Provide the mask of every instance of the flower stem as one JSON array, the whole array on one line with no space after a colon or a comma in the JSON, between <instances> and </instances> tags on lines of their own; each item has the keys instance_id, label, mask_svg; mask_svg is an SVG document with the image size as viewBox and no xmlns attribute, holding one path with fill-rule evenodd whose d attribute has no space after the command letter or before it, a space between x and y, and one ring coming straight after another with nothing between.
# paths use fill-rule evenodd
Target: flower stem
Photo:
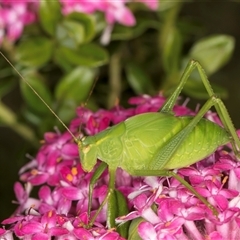
<instances>
[{"instance_id":1,"label":"flower stem","mask_svg":"<svg viewBox=\"0 0 240 240\"><path fill-rule=\"evenodd\" d=\"M121 89L121 73L120 58L120 54L118 53L116 53L112 55L110 59L109 73L109 77L110 93L108 99L108 108L109 108L113 107L116 102L120 97Z\"/></svg>"}]
</instances>

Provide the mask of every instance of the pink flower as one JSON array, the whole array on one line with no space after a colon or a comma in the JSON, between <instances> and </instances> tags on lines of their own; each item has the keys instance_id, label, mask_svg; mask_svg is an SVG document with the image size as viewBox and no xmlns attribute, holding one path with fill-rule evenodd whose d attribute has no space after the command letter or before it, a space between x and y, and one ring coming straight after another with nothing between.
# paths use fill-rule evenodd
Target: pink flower
<instances>
[{"instance_id":1,"label":"pink flower","mask_svg":"<svg viewBox=\"0 0 240 240\"><path fill-rule=\"evenodd\" d=\"M7 240L14 240L12 231L6 230L2 228L0 228L0 239Z\"/></svg>"},{"instance_id":2,"label":"pink flower","mask_svg":"<svg viewBox=\"0 0 240 240\"><path fill-rule=\"evenodd\" d=\"M135 19L131 11L125 6L126 0L110 1L112 0L103 0L101 1L97 1L98 4L96 5L97 9L103 12L105 12L106 21L111 25L115 23L116 22L127 26L131 26L135 25Z\"/></svg>"},{"instance_id":3,"label":"pink flower","mask_svg":"<svg viewBox=\"0 0 240 240\"><path fill-rule=\"evenodd\" d=\"M134 0L137 2L141 2L145 4L148 8L152 10L156 10L158 8L159 2L158 0Z\"/></svg>"},{"instance_id":4,"label":"pink flower","mask_svg":"<svg viewBox=\"0 0 240 240\"><path fill-rule=\"evenodd\" d=\"M105 14L105 18L108 24L112 25L116 22L120 23L120 24L128 26L132 26L135 25L136 21L134 15L126 5L128 1L124 0L116 0L118 1L106 0L87 1L85 0L81 1L65 0L61 0L61 2L63 6L63 10L62 10L64 14L68 14L74 11L82 12L88 14L93 13L97 11L103 12ZM158 1L156 0L150 1L146 1L142 0L146 5L148 7L152 10L156 10L156 9L158 5Z\"/></svg>"},{"instance_id":5,"label":"pink flower","mask_svg":"<svg viewBox=\"0 0 240 240\"><path fill-rule=\"evenodd\" d=\"M37 20L35 19L37 18L36 13L38 6L38 1L15 1L1 0L0 3L0 36L0 43L1 43L6 31L6 38L11 41L15 41L16 40L21 36L24 26L32 23Z\"/></svg>"},{"instance_id":6,"label":"pink flower","mask_svg":"<svg viewBox=\"0 0 240 240\"><path fill-rule=\"evenodd\" d=\"M209 208L184 186L175 179L162 177L133 177L119 168L116 172L116 187L128 201L128 214L117 217L117 223L122 223L141 218L139 223L135 228L142 239L199 239L203 238L202 229L204 229L204 236L210 239L237 239L240 233L239 229L240 223L240 204L239 189L240 165L231 154L219 148L214 154L190 166L178 170L178 174L184 178L218 210L218 216L214 215ZM88 226L90 221L105 198L108 191L109 176L107 169L103 172L94 187L90 212L88 216L89 192L89 185L94 171L99 165L99 161L92 172L84 172L80 164L78 149L68 132L62 133L46 133L44 137L44 143L35 157L20 170L20 179L26 184L24 189L20 183L15 183L15 193L19 207L13 216L1 222L10 227L0 229L0 236L10 240L12 235L25 239L47 239L51 238L62 239L79 239L83 236L87 239L123 239L115 229L106 228L107 218L107 206L105 205L95 220L92 226ZM77 108L77 117L70 123L70 128L77 137L79 125L83 133L93 135L110 126L137 114L156 111L161 107L165 100L161 95L153 97L146 95L132 98L128 101L136 106L128 109L117 106L110 110L100 110L94 113L88 109L82 108ZM184 106L176 104L174 108L175 114L179 116L187 114L194 116L194 112ZM32 188L38 186L38 198L32 198ZM214 121L221 123L214 115Z\"/></svg>"},{"instance_id":7,"label":"pink flower","mask_svg":"<svg viewBox=\"0 0 240 240\"><path fill-rule=\"evenodd\" d=\"M15 212L15 214L21 213L22 212L26 209L28 209L32 207L36 207L36 208L40 205L40 201L38 199L32 198L31 199L30 194L32 189L32 185L28 182L25 184L24 189L20 182L16 182L14 185L14 190L16 197L18 201L17 204L19 204L19 206Z\"/></svg>"}]
</instances>

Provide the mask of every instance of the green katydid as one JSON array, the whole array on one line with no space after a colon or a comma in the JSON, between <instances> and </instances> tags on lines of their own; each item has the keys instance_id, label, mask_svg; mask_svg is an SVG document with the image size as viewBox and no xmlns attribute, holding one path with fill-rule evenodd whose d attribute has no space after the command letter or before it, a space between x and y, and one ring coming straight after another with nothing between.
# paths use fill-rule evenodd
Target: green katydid
<instances>
[{"instance_id":1,"label":"green katydid","mask_svg":"<svg viewBox=\"0 0 240 240\"><path fill-rule=\"evenodd\" d=\"M90 185L89 196L89 213L90 211L93 186L100 174L108 167L110 177L109 181L108 194L98 210L91 220L89 226L93 224L97 216L103 207L105 203L109 202L114 192L115 182L115 173L117 168L120 167L130 174L137 176L173 176L192 192L217 215L217 210L189 184L172 170L190 165L206 157L211 154L220 146L231 141L235 154L239 157L240 142L226 108L221 99L215 96L210 84L204 71L200 64L194 60L190 61L184 71L178 86L162 107L157 113L146 113L134 116L93 136L89 136L78 139L74 135L32 87L22 76L7 59L3 56L21 77L70 133L75 141L78 145L82 168L90 173L99 158L103 162L97 171L94 175ZM209 96L209 100L205 103L196 116L175 117L172 110L180 93L191 73L196 67ZM203 118L204 114L214 105L217 111L223 124L224 128L210 121ZM108 210L109 220L108 226L111 227L115 224L111 218L111 210ZM206 135L211 131L211 137Z\"/></svg>"},{"instance_id":2,"label":"green katydid","mask_svg":"<svg viewBox=\"0 0 240 240\"><path fill-rule=\"evenodd\" d=\"M191 186L183 179L171 170L190 165L212 154L218 147L230 142L237 157L239 157L240 142L224 103L214 93L203 69L197 61L192 60L188 64L176 89L168 99L158 113L146 113L134 116L124 121L93 136L85 137L77 141L79 148L81 163L83 168L87 171L91 171L96 163L97 158L103 161L103 165L102 169L108 167L110 177L109 188L109 193L105 200L107 201L114 189L114 182L116 169L120 167L132 175L137 176L173 176L191 191L217 215L217 210L204 198ZM175 117L172 110L180 93L191 73L196 67L209 96L209 100L205 103L196 116ZM206 114L206 112L214 105L218 113L223 124L224 128L202 117ZM94 185L95 181L93 181L90 188Z\"/></svg>"}]
</instances>

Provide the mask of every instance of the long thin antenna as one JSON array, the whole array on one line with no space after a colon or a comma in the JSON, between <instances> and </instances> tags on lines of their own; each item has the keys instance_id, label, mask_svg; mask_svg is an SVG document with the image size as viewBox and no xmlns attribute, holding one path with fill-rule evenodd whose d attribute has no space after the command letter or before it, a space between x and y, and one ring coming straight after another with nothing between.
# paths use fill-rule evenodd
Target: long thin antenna
<instances>
[{"instance_id":1,"label":"long thin antenna","mask_svg":"<svg viewBox=\"0 0 240 240\"><path fill-rule=\"evenodd\" d=\"M30 84L16 68L7 58L0 50L0 53L3 57L14 70L20 77L30 88L39 98L45 105L50 111L58 120L70 134L73 138L75 142L78 142L78 140L66 125L60 118L53 110L45 101L38 93Z\"/></svg>"}]
</instances>

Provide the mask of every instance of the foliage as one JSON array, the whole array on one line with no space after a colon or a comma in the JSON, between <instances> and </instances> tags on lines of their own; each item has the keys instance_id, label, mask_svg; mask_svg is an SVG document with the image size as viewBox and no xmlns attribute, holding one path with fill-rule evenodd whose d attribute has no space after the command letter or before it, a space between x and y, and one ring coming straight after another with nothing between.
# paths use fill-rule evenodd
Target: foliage
<instances>
[{"instance_id":1,"label":"foliage","mask_svg":"<svg viewBox=\"0 0 240 240\"><path fill-rule=\"evenodd\" d=\"M177 1L172 3L163 0L159 5L155 2L146 7L141 3L130 3L128 8L122 3L121 7L109 5L93 6L91 4L82 6L83 11L73 11L76 6L72 3L52 1L41 1L33 6L26 5L31 3L23 3L25 11L21 16L23 20L28 16L29 22L21 22L23 26L27 24L21 36L17 35L11 42L9 34L2 39L2 46L1 50L13 64L40 94L64 122L68 122L75 114L75 107L85 102L93 83L97 81L88 104L91 108L96 109L100 106L109 108L114 106L118 98L125 104L128 96L132 94L156 94L161 89L167 96L177 84L182 71L187 61L192 58L199 60L209 75L213 74L228 61L234 48L234 40L231 36L223 35L208 36L192 43L192 47L187 51L183 51L185 44L191 42L190 35L197 35L197 28L190 22L191 28L184 25L184 21L178 16L183 4ZM21 85L21 93L25 101L17 114L27 121L38 130L37 135L41 136L45 131L53 126L61 126L47 109L40 102L24 82L16 77L12 68L1 58L0 62L1 66L0 74L5 82L5 91L0 91L2 99L17 83ZM192 77L184 91L189 96L193 95L203 99L207 98L199 77ZM122 21L117 14L110 19L106 17L111 13L111 7L118 7L125 14L126 20ZM218 86L214 86L215 91L222 97L227 95L225 90ZM1 124L8 124L3 110L1 114ZM9 33L12 26L6 23L6 32Z\"/></svg>"}]
</instances>

